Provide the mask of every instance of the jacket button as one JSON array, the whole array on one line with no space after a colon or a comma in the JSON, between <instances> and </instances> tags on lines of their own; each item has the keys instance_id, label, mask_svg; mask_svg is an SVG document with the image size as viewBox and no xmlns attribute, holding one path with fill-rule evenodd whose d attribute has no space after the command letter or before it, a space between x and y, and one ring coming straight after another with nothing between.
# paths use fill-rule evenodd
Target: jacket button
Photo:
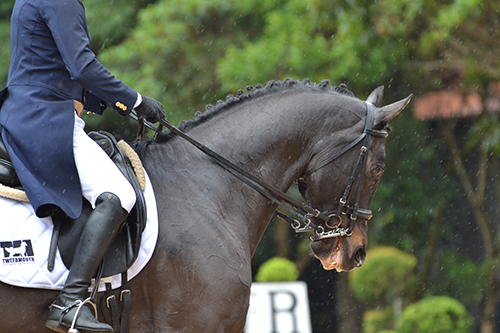
<instances>
[{"instance_id":1,"label":"jacket button","mask_svg":"<svg viewBox=\"0 0 500 333\"><path fill-rule=\"evenodd\" d=\"M115 105L116 106L121 109L125 111L127 110L127 105L126 107L123 103L119 102L116 102Z\"/></svg>"}]
</instances>

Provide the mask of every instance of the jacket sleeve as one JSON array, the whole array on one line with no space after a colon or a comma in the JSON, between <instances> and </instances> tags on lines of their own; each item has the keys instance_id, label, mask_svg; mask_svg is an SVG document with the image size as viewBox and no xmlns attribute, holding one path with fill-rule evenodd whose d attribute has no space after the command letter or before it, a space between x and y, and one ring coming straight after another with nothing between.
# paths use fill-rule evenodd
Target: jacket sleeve
<instances>
[{"instance_id":1,"label":"jacket sleeve","mask_svg":"<svg viewBox=\"0 0 500 333\"><path fill-rule=\"evenodd\" d=\"M89 91L85 90L84 95L84 109L96 114L101 115L107 107L113 107L97 96L93 94Z\"/></svg>"},{"instance_id":2,"label":"jacket sleeve","mask_svg":"<svg viewBox=\"0 0 500 333\"><path fill-rule=\"evenodd\" d=\"M84 8L80 0L40 0L42 15L51 32L58 49L67 68L73 80L77 82L86 90L123 114L129 113L133 108L138 96L137 92L113 76L96 58L90 47L90 37L88 31ZM93 99L89 105L97 105ZM90 106L91 111L97 111L95 107Z\"/></svg>"}]
</instances>

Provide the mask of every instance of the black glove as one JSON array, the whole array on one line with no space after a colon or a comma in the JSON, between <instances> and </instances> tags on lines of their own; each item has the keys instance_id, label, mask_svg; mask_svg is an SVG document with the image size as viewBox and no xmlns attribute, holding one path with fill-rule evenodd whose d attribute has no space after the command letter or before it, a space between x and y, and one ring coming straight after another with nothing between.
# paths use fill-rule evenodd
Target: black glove
<instances>
[{"instance_id":1,"label":"black glove","mask_svg":"<svg viewBox=\"0 0 500 333\"><path fill-rule=\"evenodd\" d=\"M138 106L135 109L139 115L143 116L149 121L155 123L161 119L165 118L165 110L160 102L150 97L142 96L142 103Z\"/></svg>"}]
</instances>

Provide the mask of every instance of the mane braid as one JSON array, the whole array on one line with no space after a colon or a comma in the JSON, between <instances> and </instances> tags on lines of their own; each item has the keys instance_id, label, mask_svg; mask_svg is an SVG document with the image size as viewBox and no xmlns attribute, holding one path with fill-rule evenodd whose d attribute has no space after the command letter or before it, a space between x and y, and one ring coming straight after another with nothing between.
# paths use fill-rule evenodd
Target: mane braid
<instances>
[{"instance_id":1,"label":"mane braid","mask_svg":"<svg viewBox=\"0 0 500 333\"><path fill-rule=\"evenodd\" d=\"M235 96L230 94L226 97L226 101L218 100L216 105L208 104L204 113L196 112L194 119L187 121L181 121L178 127L181 131L186 132L200 124L231 108L235 105L239 105L249 100L268 95L276 92L294 89L300 91L310 90L311 91L330 91L349 96L354 98L354 94L348 90L346 84L341 84L335 87L330 86L329 80L324 80L319 83L312 83L309 79L305 79L301 82L288 78L283 81L277 81L271 80L264 87L260 84L254 87L248 85L246 88L247 93L240 89ZM161 132L154 141L159 143L167 141L175 135L169 132ZM147 147L152 140L144 141L134 145L134 147L140 155Z\"/></svg>"}]
</instances>

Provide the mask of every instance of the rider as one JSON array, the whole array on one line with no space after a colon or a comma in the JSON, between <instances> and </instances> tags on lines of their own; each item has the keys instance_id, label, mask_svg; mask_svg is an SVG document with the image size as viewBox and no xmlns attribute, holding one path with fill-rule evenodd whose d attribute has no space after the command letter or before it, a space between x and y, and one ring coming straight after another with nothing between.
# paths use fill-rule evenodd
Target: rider
<instances>
[{"instance_id":1,"label":"rider","mask_svg":"<svg viewBox=\"0 0 500 333\"><path fill-rule=\"evenodd\" d=\"M143 96L117 79L99 63L91 49L84 8L80 0L16 0L11 19L11 57L7 89L0 91L0 126L1 134L21 182L37 216L44 217L62 212L74 220L82 214L82 196L89 201L94 209L89 216L78 243L68 277L63 289L50 308L46 326L57 332L66 332L76 317L76 329L82 332L113 332L113 328L96 320L87 306L79 306L86 300L91 280L109 245L135 203L136 197L132 187L110 159L84 131L84 121L80 118L84 108L100 115L107 105L125 115L135 108L138 113L154 123L166 115L161 103L149 97Z\"/></svg>"}]
</instances>

